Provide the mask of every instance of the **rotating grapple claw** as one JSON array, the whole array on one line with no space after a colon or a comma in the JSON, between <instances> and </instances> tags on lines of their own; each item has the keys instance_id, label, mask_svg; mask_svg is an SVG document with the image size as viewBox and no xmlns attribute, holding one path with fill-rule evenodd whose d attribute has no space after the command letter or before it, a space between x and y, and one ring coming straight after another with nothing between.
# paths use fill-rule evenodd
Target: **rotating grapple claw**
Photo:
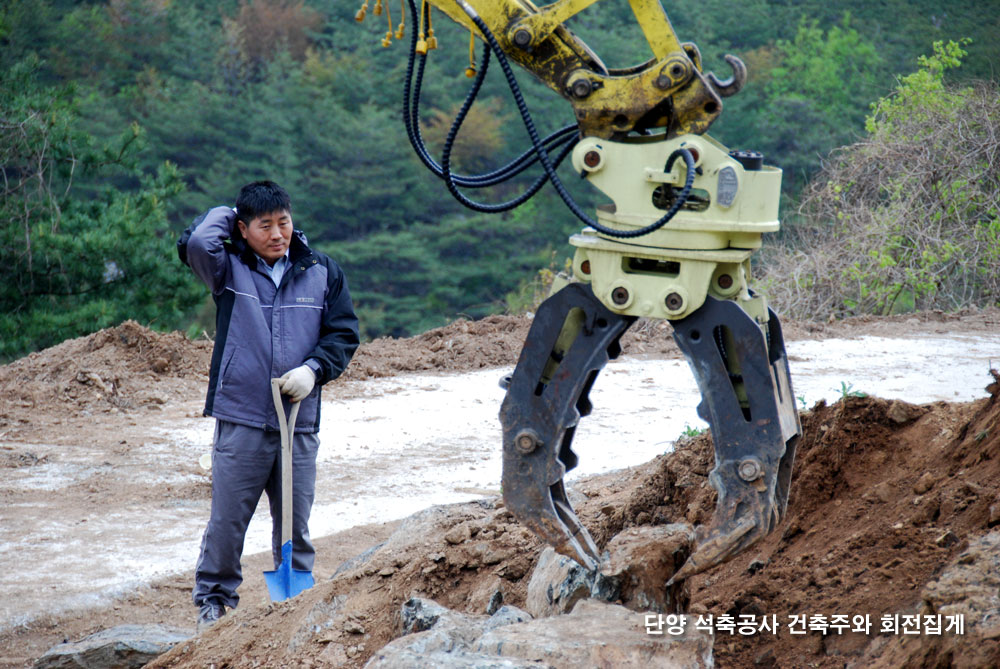
<instances>
[{"instance_id":1,"label":"rotating grapple claw","mask_svg":"<svg viewBox=\"0 0 1000 669\"><path fill-rule=\"evenodd\" d=\"M780 324L772 311L764 329L735 302L708 297L704 305L685 319L673 322L676 340L688 360L703 397L698 413L710 424L715 445L715 467L708 478L718 493L718 503L710 526L701 529L694 552L668 585L729 559L770 532L785 513L795 449L801 430L795 408ZM594 542L573 511L564 488L563 475L577 464L571 445L579 418L590 413L589 391L605 363L620 353L619 339L635 318L613 313L597 300L587 285L571 284L541 304L533 323L500 412L504 435L503 486L505 503L514 515L558 551L593 571L601 560Z\"/></svg>"},{"instance_id":2,"label":"rotating grapple claw","mask_svg":"<svg viewBox=\"0 0 1000 669\"><path fill-rule=\"evenodd\" d=\"M576 465L577 459L570 447L579 418L590 413L589 391L600 370L620 353L619 337L636 318L613 313L596 299L587 285L571 284L543 303L537 311L500 411L504 441L503 464L503 492L506 506L517 518L558 551L589 569L595 569L600 558L594 542L575 514L565 492L563 476Z\"/></svg>"}]
</instances>

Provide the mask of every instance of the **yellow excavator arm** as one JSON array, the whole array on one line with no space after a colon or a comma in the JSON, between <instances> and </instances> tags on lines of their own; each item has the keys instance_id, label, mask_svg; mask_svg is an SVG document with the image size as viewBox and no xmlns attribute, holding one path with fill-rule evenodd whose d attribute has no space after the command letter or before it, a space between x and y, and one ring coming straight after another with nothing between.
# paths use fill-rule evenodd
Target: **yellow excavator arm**
<instances>
[{"instance_id":1,"label":"yellow excavator arm","mask_svg":"<svg viewBox=\"0 0 1000 669\"><path fill-rule=\"evenodd\" d=\"M567 28L565 22L599 0L562 0L540 8L525 0L424 0L484 39L472 17L480 17L506 55L571 103L582 135L610 139L655 128L666 128L668 137L684 134L703 134L722 111L721 99L738 91L746 80L746 68L737 57L726 56L734 74L727 80L721 81L712 74L703 74L700 54L694 43L680 43L659 0L629 0L632 10L652 52L652 57L644 63L625 69L608 69L597 54Z\"/></svg>"}]
</instances>

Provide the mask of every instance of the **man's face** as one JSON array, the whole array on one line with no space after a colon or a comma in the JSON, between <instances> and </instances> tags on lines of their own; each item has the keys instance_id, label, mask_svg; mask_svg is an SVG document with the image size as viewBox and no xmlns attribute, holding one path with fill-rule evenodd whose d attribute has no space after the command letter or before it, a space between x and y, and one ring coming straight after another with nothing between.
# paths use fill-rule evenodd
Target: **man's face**
<instances>
[{"instance_id":1,"label":"man's face","mask_svg":"<svg viewBox=\"0 0 1000 669\"><path fill-rule=\"evenodd\" d=\"M285 254L288 248L293 230L292 218L287 210L280 210L259 216L248 223L238 219L239 229L253 251L271 266Z\"/></svg>"}]
</instances>

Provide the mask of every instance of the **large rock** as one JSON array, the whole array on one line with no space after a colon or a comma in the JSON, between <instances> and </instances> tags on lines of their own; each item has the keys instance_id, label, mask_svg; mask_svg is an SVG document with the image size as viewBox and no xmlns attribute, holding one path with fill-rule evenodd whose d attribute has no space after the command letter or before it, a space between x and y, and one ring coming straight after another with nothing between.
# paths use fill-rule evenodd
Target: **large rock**
<instances>
[{"instance_id":1,"label":"large rock","mask_svg":"<svg viewBox=\"0 0 1000 669\"><path fill-rule=\"evenodd\" d=\"M191 638L195 631L160 625L122 625L93 634L80 641L60 644L52 648L35 662L35 669L128 669L141 667L179 643Z\"/></svg>"},{"instance_id":2,"label":"large rock","mask_svg":"<svg viewBox=\"0 0 1000 669\"><path fill-rule=\"evenodd\" d=\"M547 547L541 554L528 584L525 605L528 612L535 617L542 617L556 615L571 610L578 601L591 596L591 591L594 585L594 573L589 572L575 561L558 553L551 547Z\"/></svg>"},{"instance_id":3,"label":"large rock","mask_svg":"<svg viewBox=\"0 0 1000 669\"><path fill-rule=\"evenodd\" d=\"M428 653L415 651L409 648L390 649L388 645L373 656L365 666L365 669L413 669L419 667L432 667L436 669L551 669L551 665L534 661L511 658L504 658L463 651L453 652L437 651Z\"/></svg>"},{"instance_id":4,"label":"large rock","mask_svg":"<svg viewBox=\"0 0 1000 669\"><path fill-rule=\"evenodd\" d=\"M501 627L488 632L481 637L476 648L478 653L511 658L528 658L562 669L591 669L595 667L613 667L619 669L657 667L686 668L707 668L713 666L712 637L708 632L699 630L687 623L681 635L652 635L647 632L646 614L637 613L620 606L588 599L580 601L570 614Z\"/></svg>"},{"instance_id":5,"label":"large rock","mask_svg":"<svg viewBox=\"0 0 1000 669\"><path fill-rule=\"evenodd\" d=\"M504 598L503 591L504 587L500 577L493 576L484 580L469 593L469 607L483 611L488 615L494 614L503 604Z\"/></svg>"},{"instance_id":6,"label":"large rock","mask_svg":"<svg viewBox=\"0 0 1000 669\"><path fill-rule=\"evenodd\" d=\"M463 614L444 607L431 600L418 598L412 598L403 604L401 612L403 632L407 647L418 652L442 651L449 652L454 650L467 648L478 639L486 629L487 616Z\"/></svg>"},{"instance_id":7,"label":"large rock","mask_svg":"<svg viewBox=\"0 0 1000 669\"><path fill-rule=\"evenodd\" d=\"M712 666L712 635L688 625L680 635L647 633L647 617L619 606L591 600L580 601L570 614L531 620L528 614L513 607L503 607L491 617L468 615L446 609L429 600L410 600L404 607L403 618L420 622L411 628L430 623L430 629L401 637L382 648L365 664L365 669L410 669L414 667L434 667L438 669L538 669L552 667L563 669L592 669L596 667L614 667L618 669L661 667L701 669Z\"/></svg>"},{"instance_id":8,"label":"large rock","mask_svg":"<svg viewBox=\"0 0 1000 669\"><path fill-rule=\"evenodd\" d=\"M486 622L485 630L488 631L501 626L531 621L534 618L528 613L516 607L508 605L501 606Z\"/></svg>"},{"instance_id":9,"label":"large rock","mask_svg":"<svg viewBox=\"0 0 1000 669\"><path fill-rule=\"evenodd\" d=\"M364 669L409 669L413 667L434 667L444 669L515 669L538 668L548 666L534 662L503 658L475 653L471 649L484 633L495 628L530 620L531 616L515 607L503 606L493 616L469 615L451 610L427 599L411 598L402 606L401 615L404 635L383 647L370 658Z\"/></svg>"},{"instance_id":10,"label":"large rock","mask_svg":"<svg viewBox=\"0 0 1000 669\"><path fill-rule=\"evenodd\" d=\"M600 573L618 594L618 598L625 607L637 611L649 611L665 613L680 613L685 611L690 600L690 591L686 580L667 587L666 583L685 562L690 554L695 538L693 529L684 523L630 528L616 535L607 545L605 558L600 565Z\"/></svg>"}]
</instances>

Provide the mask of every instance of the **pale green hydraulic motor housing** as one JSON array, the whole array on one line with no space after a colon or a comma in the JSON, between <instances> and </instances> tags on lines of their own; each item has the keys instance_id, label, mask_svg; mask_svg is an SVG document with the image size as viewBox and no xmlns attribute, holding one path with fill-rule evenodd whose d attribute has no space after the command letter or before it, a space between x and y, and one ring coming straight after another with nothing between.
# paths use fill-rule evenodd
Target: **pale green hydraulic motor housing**
<instances>
[{"instance_id":1,"label":"pale green hydraulic motor housing","mask_svg":"<svg viewBox=\"0 0 1000 669\"><path fill-rule=\"evenodd\" d=\"M708 135L685 135L664 141L661 136L642 141L617 142L593 137L582 139L572 154L574 168L614 201L597 209L598 221L608 227L623 230L642 228L661 218L686 180L687 165L676 160L670 172L664 171L668 156L677 149L688 149L694 160L696 174L688 201L665 226L649 234L626 240L614 239L587 228L569 240L577 248L573 264L574 279L591 283L594 294L611 310L624 315L680 320L702 306L706 295L734 300L761 325L767 321L767 308L763 298L749 295L750 254L761 246L761 234L779 230L778 208L782 170L743 159L747 166Z\"/></svg>"}]
</instances>

